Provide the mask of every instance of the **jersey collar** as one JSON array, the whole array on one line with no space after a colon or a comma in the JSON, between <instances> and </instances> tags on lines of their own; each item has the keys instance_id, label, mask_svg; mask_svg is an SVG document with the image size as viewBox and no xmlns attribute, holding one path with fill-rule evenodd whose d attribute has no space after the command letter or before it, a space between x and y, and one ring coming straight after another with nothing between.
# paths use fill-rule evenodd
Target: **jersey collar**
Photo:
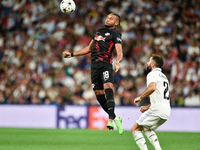
<instances>
[{"instance_id":1,"label":"jersey collar","mask_svg":"<svg viewBox=\"0 0 200 150\"><path fill-rule=\"evenodd\" d=\"M162 69L160 68L156 68L151 71L160 71L161 73Z\"/></svg>"},{"instance_id":2,"label":"jersey collar","mask_svg":"<svg viewBox=\"0 0 200 150\"><path fill-rule=\"evenodd\" d=\"M110 29L108 26L104 25L104 28L106 28L110 30L115 30L117 28Z\"/></svg>"}]
</instances>

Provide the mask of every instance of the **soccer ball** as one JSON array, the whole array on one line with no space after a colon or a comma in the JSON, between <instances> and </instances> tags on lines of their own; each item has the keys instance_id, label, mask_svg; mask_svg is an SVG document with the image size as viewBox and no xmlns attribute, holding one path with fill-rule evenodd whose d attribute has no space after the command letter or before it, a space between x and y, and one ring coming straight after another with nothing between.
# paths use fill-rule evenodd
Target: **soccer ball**
<instances>
[{"instance_id":1,"label":"soccer ball","mask_svg":"<svg viewBox=\"0 0 200 150\"><path fill-rule=\"evenodd\" d=\"M63 13L66 14L70 14L75 11L76 7L75 2L72 0L62 0L60 4L60 8Z\"/></svg>"}]
</instances>

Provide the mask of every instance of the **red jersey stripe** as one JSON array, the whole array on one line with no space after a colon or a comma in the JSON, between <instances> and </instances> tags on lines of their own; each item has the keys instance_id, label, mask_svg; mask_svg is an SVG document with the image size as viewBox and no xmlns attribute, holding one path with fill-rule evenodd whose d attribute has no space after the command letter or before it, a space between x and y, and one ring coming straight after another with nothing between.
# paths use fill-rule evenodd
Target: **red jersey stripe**
<instances>
[{"instance_id":1,"label":"red jersey stripe","mask_svg":"<svg viewBox=\"0 0 200 150\"><path fill-rule=\"evenodd\" d=\"M98 53L100 51L99 42L96 42L96 49Z\"/></svg>"},{"instance_id":2,"label":"red jersey stripe","mask_svg":"<svg viewBox=\"0 0 200 150\"><path fill-rule=\"evenodd\" d=\"M114 43L113 40L110 40L109 43L110 46L109 47L108 53L110 53L112 47Z\"/></svg>"}]
</instances>

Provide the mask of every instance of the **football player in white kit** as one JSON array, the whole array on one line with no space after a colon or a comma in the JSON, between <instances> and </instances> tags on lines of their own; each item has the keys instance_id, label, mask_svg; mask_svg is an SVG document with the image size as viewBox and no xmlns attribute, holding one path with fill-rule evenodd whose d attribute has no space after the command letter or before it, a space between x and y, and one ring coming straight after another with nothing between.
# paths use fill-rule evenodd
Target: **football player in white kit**
<instances>
[{"instance_id":1,"label":"football player in white kit","mask_svg":"<svg viewBox=\"0 0 200 150\"><path fill-rule=\"evenodd\" d=\"M138 97L134 99L134 104L137 106L140 101L144 98L148 96L150 97L150 104L146 106L141 106L139 110L143 113L136 122L131 129L134 138L136 143L140 149L141 150L147 150L146 142L144 137L143 136L142 131L144 131L151 144L154 146L155 150L162 150L159 143L156 133L153 131L155 130L161 125L169 118L171 109L170 105L169 94L169 82L167 78L161 71L161 66L162 68L164 62L162 57L161 57L157 55L153 55L149 60L147 63L147 71L149 72L147 76L147 89Z\"/></svg>"}]
</instances>

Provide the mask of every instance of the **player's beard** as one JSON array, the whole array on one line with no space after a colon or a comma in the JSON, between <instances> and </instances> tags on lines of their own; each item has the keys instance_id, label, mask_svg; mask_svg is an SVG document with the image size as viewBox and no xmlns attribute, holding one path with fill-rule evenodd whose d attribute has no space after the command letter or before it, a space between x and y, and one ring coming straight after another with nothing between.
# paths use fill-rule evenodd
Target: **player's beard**
<instances>
[{"instance_id":1,"label":"player's beard","mask_svg":"<svg viewBox=\"0 0 200 150\"><path fill-rule=\"evenodd\" d=\"M146 68L147 72L151 72L152 69L150 65L146 67L148 68L147 69Z\"/></svg>"}]
</instances>

